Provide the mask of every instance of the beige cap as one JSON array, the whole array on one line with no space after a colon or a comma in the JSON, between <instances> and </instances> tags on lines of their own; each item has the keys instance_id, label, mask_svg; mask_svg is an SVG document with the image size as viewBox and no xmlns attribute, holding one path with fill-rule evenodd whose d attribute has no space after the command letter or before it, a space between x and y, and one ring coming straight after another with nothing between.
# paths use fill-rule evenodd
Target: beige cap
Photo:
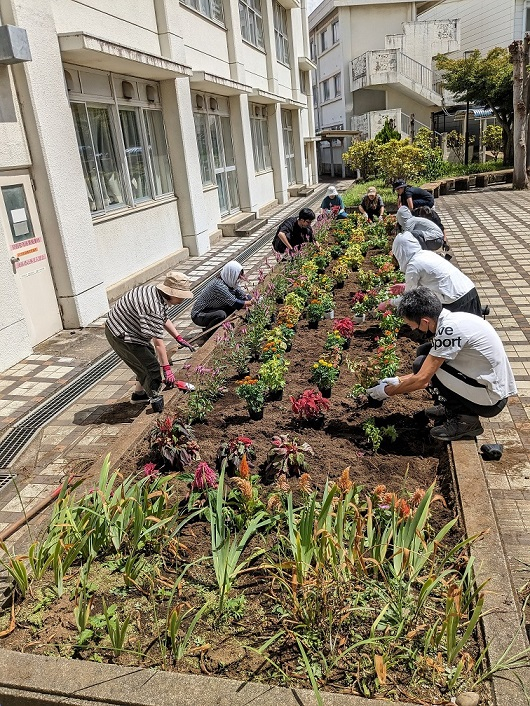
<instances>
[{"instance_id":1,"label":"beige cap","mask_svg":"<svg viewBox=\"0 0 530 706\"><path fill-rule=\"evenodd\" d=\"M186 299L193 298L193 293L191 290L191 281L185 274L175 271L171 271L166 276L163 283L156 285L159 290L170 296Z\"/></svg>"},{"instance_id":2,"label":"beige cap","mask_svg":"<svg viewBox=\"0 0 530 706\"><path fill-rule=\"evenodd\" d=\"M376 194L377 192L377 191L376 187L372 186L368 188L367 193L370 194Z\"/></svg>"}]
</instances>

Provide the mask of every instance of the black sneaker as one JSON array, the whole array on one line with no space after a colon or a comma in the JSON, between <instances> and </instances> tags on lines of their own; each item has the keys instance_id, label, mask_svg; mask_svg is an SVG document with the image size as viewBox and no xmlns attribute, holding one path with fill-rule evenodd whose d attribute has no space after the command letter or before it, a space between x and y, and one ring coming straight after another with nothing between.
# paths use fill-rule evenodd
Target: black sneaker
<instances>
[{"instance_id":1,"label":"black sneaker","mask_svg":"<svg viewBox=\"0 0 530 706\"><path fill-rule=\"evenodd\" d=\"M151 398L150 403L151 401L151 407L154 413L160 413L163 411L164 407L164 398L160 395L156 396L158 397Z\"/></svg>"},{"instance_id":2,"label":"black sneaker","mask_svg":"<svg viewBox=\"0 0 530 706\"><path fill-rule=\"evenodd\" d=\"M133 392L131 396L131 402L135 403L146 402L146 404L149 400L149 397L145 391L140 391L142 392Z\"/></svg>"},{"instance_id":3,"label":"black sneaker","mask_svg":"<svg viewBox=\"0 0 530 706\"><path fill-rule=\"evenodd\" d=\"M437 440L444 441L453 441L461 439L474 439L485 431L480 422L479 417L471 415L457 415L448 419L445 424L433 427L430 431L431 437Z\"/></svg>"},{"instance_id":4,"label":"black sneaker","mask_svg":"<svg viewBox=\"0 0 530 706\"><path fill-rule=\"evenodd\" d=\"M444 419L447 415L446 409L444 405L440 404L438 404L429 407L424 410L425 415L430 418L435 420Z\"/></svg>"}]
</instances>

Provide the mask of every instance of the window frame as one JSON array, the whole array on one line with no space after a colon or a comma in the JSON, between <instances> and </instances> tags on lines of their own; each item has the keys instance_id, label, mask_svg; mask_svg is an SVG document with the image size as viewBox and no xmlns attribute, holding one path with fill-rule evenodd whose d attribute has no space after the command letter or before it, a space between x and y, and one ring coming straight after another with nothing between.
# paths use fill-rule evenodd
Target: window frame
<instances>
[{"instance_id":1,"label":"window frame","mask_svg":"<svg viewBox=\"0 0 530 706\"><path fill-rule=\"evenodd\" d=\"M242 40L261 51L265 51L263 24L263 16L261 0L238 0L239 15ZM254 39L252 36L253 30L255 35Z\"/></svg>"},{"instance_id":2,"label":"window frame","mask_svg":"<svg viewBox=\"0 0 530 706\"><path fill-rule=\"evenodd\" d=\"M342 88L341 73L339 72L333 76L334 97L337 98L342 96ZM337 83L338 85L338 91L337 88Z\"/></svg>"},{"instance_id":3,"label":"window frame","mask_svg":"<svg viewBox=\"0 0 530 706\"><path fill-rule=\"evenodd\" d=\"M254 162L255 174L260 174L271 170L272 166L268 125L269 118L267 108L258 104L250 103L249 107L251 130L251 136Z\"/></svg>"},{"instance_id":4,"label":"window frame","mask_svg":"<svg viewBox=\"0 0 530 706\"><path fill-rule=\"evenodd\" d=\"M290 69L289 41L288 30L288 24L289 20L287 11L277 0L273 0L273 20L275 41L276 57L278 62Z\"/></svg>"},{"instance_id":5,"label":"window frame","mask_svg":"<svg viewBox=\"0 0 530 706\"><path fill-rule=\"evenodd\" d=\"M214 22L219 24L225 28L225 25L223 3L219 0L182 0L183 5ZM214 12L216 4L219 16L215 16Z\"/></svg>"},{"instance_id":6,"label":"window frame","mask_svg":"<svg viewBox=\"0 0 530 706\"><path fill-rule=\"evenodd\" d=\"M326 28L319 33L320 43L320 52L321 54L328 50L327 39L327 28Z\"/></svg>"},{"instance_id":7,"label":"window frame","mask_svg":"<svg viewBox=\"0 0 530 706\"><path fill-rule=\"evenodd\" d=\"M331 97L330 92L330 79L328 78L329 79L324 79L321 83L322 90L321 91L322 101L323 103L330 100Z\"/></svg>"},{"instance_id":8,"label":"window frame","mask_svg":"<svg viewBox=\"0 0 530 706\"><path fill-rule=\"evenodd\" d=\"M331 23L331 27L332 43L333 45L339 42L340 39L339 34L339 20L337 19Z\"/></svg>"}]
</instances>

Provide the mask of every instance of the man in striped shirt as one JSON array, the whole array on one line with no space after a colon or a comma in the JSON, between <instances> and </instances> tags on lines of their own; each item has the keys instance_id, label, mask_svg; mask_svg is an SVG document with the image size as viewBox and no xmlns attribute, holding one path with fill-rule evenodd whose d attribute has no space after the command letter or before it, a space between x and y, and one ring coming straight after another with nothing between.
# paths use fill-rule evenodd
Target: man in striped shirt
<instances>
[{"instance_id":1,"label":"man in striped shirt","mask_svg":"<svg viewBox=\"0 0 530 706\"><path fill-rule=\"evenodd\" d=\"M170 388L175 384L175 378L168 361L166 347L163 341L164 329L181 345L193 351L193 347L179 335L169 317L169 306L178 304L193 297L190 280L183 274L178 272L169 272L162 284L140 286L131 290L118 300L110 310L105 329L106 338L113 349L123 361L137 375L137 384L131 398L132 402L150 401L154 412L162 412L165 403L160 393L162 384L161 365L166 383Z\"/></svg>"}]
</instances>

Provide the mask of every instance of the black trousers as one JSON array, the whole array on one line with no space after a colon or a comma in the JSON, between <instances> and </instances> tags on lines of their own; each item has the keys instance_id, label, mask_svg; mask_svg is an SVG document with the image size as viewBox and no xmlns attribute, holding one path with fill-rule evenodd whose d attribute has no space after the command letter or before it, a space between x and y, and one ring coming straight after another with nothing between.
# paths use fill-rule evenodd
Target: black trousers
<instances>
[{"instance_id":1,"label":"black trousers","mask_svg":"<svg viewBox=\"0 0 530 706\"><path fill-rule=\"evenodd\" d=\"M473 314L482 317L482 308L479 296L476 288L473 288L459 299L449 304L443 304L444 308L454 312L464 312Z\"/></svg>"},{"instance_id":2,"label":"black trousers","mask_svg":"<svg viewBox=\"0 0 530 706\"><path fill-rule=\"evenodd\" d=\"M450 366L448 362L444 362L440 367L454 379L454 386L448 387L435 374L431 381L431 385L436 388L441 396L446 400L445 407L450 416L461 414L491 418L496 416L503 410L507 403L507 397L492 405L483 405L475 403L466 396L466 388L481 386L477 382ZM419 346L416 352L417 356L413 363L413 372L418 373L431 349L431 343L427 342Z\"/></svg>"},{"instance_id":3,"label":"black trousers","mask_svg":"<svg viewBox=\"0 0 530 706\"><path fill-rule=\"evenodd\" d=\"M105 335L110 345L122 361L134 372L139 383L150 398L158 396L162 383L162 376L159 362L152 344L143 345L125 342L124 340L115 336L105 324Z\"/></svg>"},{"instance_id":4,"label":"black trousers","mask_svg":"<svg viewBox=\"0 0 530 706\"><path fill-rule=\"evenodd\" d=\"M231 314L239 308L236 306L226 306L221 309L218 309L200 312L191 317L194 324L203 328L203 329L207 329L220 323L226 319Z\"/></svg>"}]
</instances>

